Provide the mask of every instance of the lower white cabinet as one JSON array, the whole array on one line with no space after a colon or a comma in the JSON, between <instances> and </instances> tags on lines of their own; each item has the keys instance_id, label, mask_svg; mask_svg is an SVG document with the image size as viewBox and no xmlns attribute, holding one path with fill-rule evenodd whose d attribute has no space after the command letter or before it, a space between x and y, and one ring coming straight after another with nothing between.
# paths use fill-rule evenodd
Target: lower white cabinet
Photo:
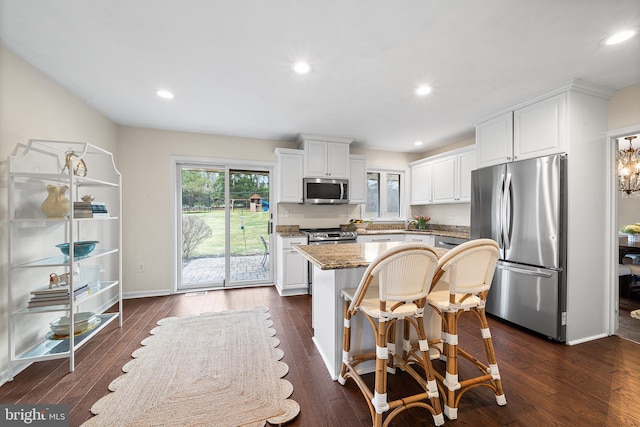
<instances>
[{"instance_id":1,"label":"lower white cabinet","mask_svg":"<svg viewBox=\"0 0 640 427\"><path fill-rule=\"evenodd\" d=\"M288 237L278 236L276 240L278 258L277 263L276 288L281 296L308 294L308 261L299 253L293 248L297 245L307 245L307 238L299 236L295 237Z\"/></svg>"},{"instance_id":2,"label":"lower white cabinet","mask_svg":"<svg viewBox=\"0 0 640 427\"><path fill-rule=\"evenodd\" d=\"M372 243L381 242L379 243L388 242L401 242L405 241L405 235L400 233L396 234L386 234L364 235L358 235L357 239L357 243L367 243L374 242Z\"/></svg>"},{"instance_id":3,"label":"lower white cabinet","mask_svg":"<svg viewBox=\"0 0 640 427\"><path fill-rule=\"evenodd\" d=\"M428 245L433 246L435 245L435 239L434 235L428 234L417 234L409 233L405 235L405 242L410 243L424 243Z\"/></svg>"}]
</instances>

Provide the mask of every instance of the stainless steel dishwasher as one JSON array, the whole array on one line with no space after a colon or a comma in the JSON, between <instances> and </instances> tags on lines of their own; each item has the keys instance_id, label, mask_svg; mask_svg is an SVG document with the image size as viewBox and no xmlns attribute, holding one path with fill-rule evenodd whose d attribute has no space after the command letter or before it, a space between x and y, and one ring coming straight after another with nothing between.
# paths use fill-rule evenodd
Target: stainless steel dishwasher
<instances>
[{"instance_id":1,"label":"stainless steel dishwasher","mask_svg":"<svg viewBox=\"0 0 640 427\"><path fill-rule=\"evenodd\" d=\"M459 245L468 241L470 239L451 237L445 236L435 235L435 246L442 248L451 249Z\"/></svg>"}]
</instances>

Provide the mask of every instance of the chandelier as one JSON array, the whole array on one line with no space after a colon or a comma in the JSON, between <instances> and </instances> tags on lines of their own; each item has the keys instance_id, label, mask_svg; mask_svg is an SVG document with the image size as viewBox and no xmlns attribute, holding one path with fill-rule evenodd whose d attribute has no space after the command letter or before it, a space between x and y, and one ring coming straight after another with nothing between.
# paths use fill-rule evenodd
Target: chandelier
<instances>
[{"instance_id":1,"label":"chandelier","mask_svg":"<svg viewBox=\"0 0 640 427\"><path fill-rule=\"evenodd\" d=\"M622 197L640 197L640 148L634 150L632 142L637 136L629 136L624 138L629 141L629 148L619 150L617 154L618 170L618 184L619 189L622 193Z\"/></svg>"}]
</instances>

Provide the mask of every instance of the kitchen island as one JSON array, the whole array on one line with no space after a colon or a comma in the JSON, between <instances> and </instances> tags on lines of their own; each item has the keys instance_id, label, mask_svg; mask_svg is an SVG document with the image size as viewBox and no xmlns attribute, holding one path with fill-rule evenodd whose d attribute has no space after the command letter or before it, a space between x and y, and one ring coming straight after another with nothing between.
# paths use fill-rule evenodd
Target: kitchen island
<instances>
[{"instance_id":1,"label":"kitchen island","mask_svg":"<svg viewBox=\"0 0 640 427\"><path fill-rule=\"evenodd\" d=\"M403 242L387 242L383 243L356 243L329 245L302 245L294 248L313 265L312 325L313 329L313 340L328 369L330 375L333 380L337 379L341 368L343 345L343 315L344 300L341 294L342 290L357 287L368 265L380 254L389 248L404 244ZM352 335L352 350L354 352L375 351L375 338L371 327L363 314L359 313L351 319ZM429 339L440 338L440 317L431 310L425 310L425 325ZM447 249L435 248L439 257L446 253ZM373 366L363 366L364 371Z\"/></svg>"}]
</instances>

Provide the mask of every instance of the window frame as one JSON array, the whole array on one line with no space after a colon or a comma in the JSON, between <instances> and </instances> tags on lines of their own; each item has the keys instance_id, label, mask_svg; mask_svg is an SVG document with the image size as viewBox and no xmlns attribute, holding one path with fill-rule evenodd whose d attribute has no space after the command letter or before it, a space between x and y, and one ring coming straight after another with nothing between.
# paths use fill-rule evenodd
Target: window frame
<instances>
[{"instance_id":1,"label":"window frame","mask_svg":"<svg viewBox=\"0 0 640 427\"><path fill-rule=\"evenodd\" d=\"M404 221L406 214L406 205L405 201L406 191L406 175L405 170L378 168L367 168L367 176L366 180L368 183L368 173L375 173L379 174L379 203L380 216L374 217L366 217L366 203L361 206L361 217L365 218L374 222L391 222ZM393 218L389 217L385 217L386 213L387 199L387 175L390 174L399 175L399 216ZM367 188L367 198L369 192Z\"/></svg>"}]
</instances>

